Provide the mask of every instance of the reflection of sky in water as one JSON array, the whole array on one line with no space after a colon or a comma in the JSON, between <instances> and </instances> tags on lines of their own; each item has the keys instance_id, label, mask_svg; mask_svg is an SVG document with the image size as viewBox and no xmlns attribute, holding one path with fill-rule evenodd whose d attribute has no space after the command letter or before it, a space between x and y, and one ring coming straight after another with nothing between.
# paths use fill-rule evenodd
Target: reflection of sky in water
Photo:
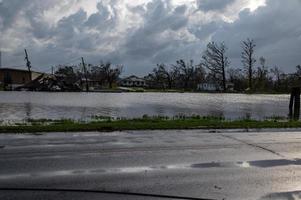
<instances>
[{"instance_id":1,"label":"reflection of sky in water","mask_svg":"<svg viewBox=\"0 0 301 200\"><path fill-rule=\"evenodd\" d=\"M288 108L289 95L254 95L232 94L214 94L192 93L62 93L4 92L0 92L0 120L22 120L28 118L48 118L57 119L64 118L85 119L93 115L97 115L119 117L140 117L145 114L150 115L165 115L172 116L182 114L188 115L197 114L203 116L209 115L216 116L224 116L227 118L242 118L249 115L253 118L263 118L267 116L287 116Z\"/></svg>"}]
</instances>

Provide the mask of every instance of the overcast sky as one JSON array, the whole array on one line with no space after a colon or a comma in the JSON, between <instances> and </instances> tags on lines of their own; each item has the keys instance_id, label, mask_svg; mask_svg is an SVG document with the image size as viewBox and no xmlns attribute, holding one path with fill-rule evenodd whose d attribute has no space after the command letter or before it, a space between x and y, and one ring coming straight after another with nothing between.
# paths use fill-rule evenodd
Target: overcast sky
<instances>
[{"instance_id":1,"label":"overcast sky","mask_svg":"<svg viewBox=\"0 0 301 200\"><path fill-rule=\"evenodd\" d=\"M42 0L0 0L0 47L2 51L2 66L24 66L24 48L28 49L34 70L49 71L52 65L68 63L77 64L81 55L85 58L87 63L97 64L102 60L124 65L125 74L133 74L143 75L148 73L158 63L172 64L178 59L193 60L198 63L206 45L210 41L224 41L229 49L228 53L231 63L231 67L240 67L241 48L240 43L243 39L252 38L256 41L256 57L265 56L269 66L277 65L287 72L293 71L296 65L301 63L301 0Z\"/></svg>"}]
</instances>

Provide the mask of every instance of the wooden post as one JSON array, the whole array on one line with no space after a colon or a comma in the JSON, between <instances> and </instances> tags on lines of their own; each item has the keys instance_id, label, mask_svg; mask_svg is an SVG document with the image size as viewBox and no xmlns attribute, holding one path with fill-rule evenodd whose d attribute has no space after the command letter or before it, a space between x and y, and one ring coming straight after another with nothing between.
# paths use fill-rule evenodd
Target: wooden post
<instances>
[{"instance_id":1,"label":"wooden post","mask_svg":"<svg viewBox=\"0 0 301 200\"><path fill-rule=\"evenodd\" d=\"M293 87L291 93L289 107L289 117L290 119L299 120L300 110L300 87Z\"/></svg>"}]
</instances>

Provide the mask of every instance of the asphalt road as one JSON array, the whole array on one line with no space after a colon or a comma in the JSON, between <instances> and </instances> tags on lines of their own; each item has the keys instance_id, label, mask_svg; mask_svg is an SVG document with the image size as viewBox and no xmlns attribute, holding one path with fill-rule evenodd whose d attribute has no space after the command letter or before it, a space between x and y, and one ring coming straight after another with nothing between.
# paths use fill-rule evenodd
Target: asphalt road
<instances>
[{"instance_id":1,"label":"asphalt road","mask_svg":"<svg viewBox=\"0 0 301 200\"><path fill-rule=\"evenodd\" d=\"M103 133L49 133L40 135L26 134L0 134L0 188L54 188L99 190L182 196L216 199L295 199L301 198L301 132L295 131L289 131L273 132L269 131L255 132L224 131L216 132L202 130L142 131ZM58 195L63 199L155 199L148 197L133 197L118 195L102 194L104 195L80 193L76 194L65 192L53 192L0 191L0 199L34 199L45 199L45 192L48 200Z\"/></svg>"}]
</instances>

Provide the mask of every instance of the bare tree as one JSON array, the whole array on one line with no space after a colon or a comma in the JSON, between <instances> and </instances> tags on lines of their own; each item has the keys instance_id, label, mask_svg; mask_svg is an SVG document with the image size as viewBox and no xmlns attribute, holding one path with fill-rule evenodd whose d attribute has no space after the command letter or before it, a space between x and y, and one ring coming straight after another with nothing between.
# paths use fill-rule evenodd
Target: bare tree
<instances>
[{"instance_id":1,"label":"bare tree","mask_svg":"<svg viewBox=\"0 0 301 200\"><path fill-rule=\"evenodd\" d=\"M229 81L234 84L234 90L237 91L244 91L247 85L247 81L246 80L243 72L242 69L234 68L230 68L227 70L228 78L229 76Z\"/></svg>"},{"instance_id":2,"label":"bare tree","mask_svg":"<svg viewBox=\"0 0 301 200\"><path fill-rule=\"evenodd\" d=\"M219 44L217 44L213 42L208 43L208 44L203 56L202 55L202 59L201 66L202 66L208 69L212 72L215 77L220 77L222 85L224 92L227 88L226 87L226 68L229 66L230 62L229 63L228 58L226 55L227 48L223 42Z\"/></svg>"},{"instance_id":3,"label":"bare tree","mask_svg":"<svg viewBox=\"0 0 301 200\"><path fill-rule=\"evenodd\" d=\"M266 60L265 58L261 56L259 59L260 63L261 66L259 67L257 71L259 79L261 80L265 79L268 73L268 71L266 67Z\"/></svg>"},{"instance_id":4,"label":"bare tree","mask_svg":"<svg viewBox=\"0 0 301 200\"><path fill-rule=\"evenodd\" d=\"M157 88L161 88L165 89L166 85L165 79L166 80L165 76L166 72L164 71L166 71L165 66L164 64L157 64L157 67L153 69L151 73L149 75L151 83L151 85L152 85Z\"/></svg>"},{"instance_id":5,"label":"bare tree","mask_svg":"<svg viewBox=\"0 0 301 200\"><path fill-rule=\"evenodd\" d=\"M195 68L193 64L193 60L189 60L191 61L187 63L185 63L185 61L181 59L181 60L176 61L176 65L174 65L174 71L178 72L179 73L179 77L182 81L184 85L183 85L185 90L186 89L189 87L189 84L192 80L194 76L195 70Z\"/></svg>"},{"instance_id":6,"label":"bare tree","mask_svg":"<svg viewBox=\"0 0 301 200\"><path fill-rule=\"evenodd\" d=\"M56 77L57 76L62 78L61 79L65 82L69 84L73 84L78 81L79 77L76 72L75 68L77 67L73 66L68 66L60 65L56 67L59 69L55 72Z\"/></svg>"},{"instance_id":7,"label":"bare tree","mask_svg":"<svg viewBox=\"0 0 301 200\"><path fill-rule=\"evenodd\" d=\"M90 71L89 69L89 74L91 79L94 80L98 81L98 83L102 86L103 86L105 82L106 84L106 76L104 68L102 65L94 65L96 66L91 66Z\"/></svg>"},{"instance_id":8,"label":"bare tree","mask_svg":"<svg viewBox=\"0 0 301 200\"><path fill-rule=\"evenodd\" d=\"M281 79L281 75L284 73L276 66L273 66L275 67L270 70L270 71L274 76L274 78L278 87L280 84Z\"/></svg>"},{"instance_id":9,"label":"bare tree","mask_svg":"<svg viewBox=\"0 0 301 200\"><path fill-rule=\"evenodd\" d=\"M199 65L195 67L193 81L194 79L194 86L197 87L197 85L204 82L206 77L206 72L204 68L200 65Z\"/></svg>"},{"instance_id":10,"label":"bare tree","mask_svg":"<svg viewBox=\"0 0 301 200\"><path fill-rule=\"evenodd\" d=\"M254 49L256 46L256 45L253 39L252 40L248 38L247 40L243 41L242 42L242 53L241 57L242 59L242 63L247 70L248 84L249 88L252 89L253 87L253 68L256 61L256 60L254 57Z\"/></svg>"},{"instance_id":11,"label":"bare tree","mask_svg":"<svg viewBox=\"0 0 301 200\"><path fill-rule=\"evenodd\" d=\"M259 59L260 65L257 69L256 82L256 89L259 90L263 91L266 90L269 80L268 74L268 70L266 66L266 59L264 57L260 57Z\"/></svg>"},{"instance_id":12,"label":"bare tree","mask_svg":"<svg viewBox=\"0 0 301 200\"><path fill-rule=\"evenodd\" d=\"M175 79L175 71L170 69L164 64L158 64L157 67L153 71L154 76L156 76L156 78L163 86L165 89L166 85L170 89L173 87Z\"/></svg>"},{"instance_id":13,"label":"bare tree","mask_svg":"<svg viewBox=\"0 0 301 200\"><path fill-rule=\"evenodd\" d=\"M123 66L119 65L118 65L113 68L110 62L106 62L108 63L101 63L101 65L100 65L104 74L106 80L109 86L109 88L112 88L113 84L113 83L117 81L119 77L122 72L123 68Z\"/></svg>"}]
</instances>

